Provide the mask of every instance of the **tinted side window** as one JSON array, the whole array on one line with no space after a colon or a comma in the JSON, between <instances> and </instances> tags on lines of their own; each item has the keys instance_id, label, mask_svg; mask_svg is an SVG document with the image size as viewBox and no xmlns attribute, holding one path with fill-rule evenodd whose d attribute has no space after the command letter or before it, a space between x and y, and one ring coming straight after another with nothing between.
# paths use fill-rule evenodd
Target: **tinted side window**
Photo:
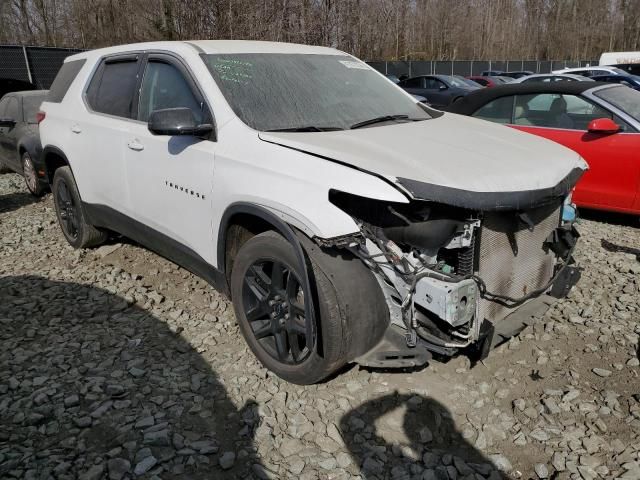
<instances>
[{"instance_id":1,"label":"tinted side window","mask_svg":"<svg viewBox=\"0 0 640 480\"><path fill-rule=\"evenodd\" d=\"M424 79L426 80L425 87L423 87L427 89L431 89L435 90L438 89L439 85L440 82L437 80L433 78L428 78Z\"/></svg>"},{"instance_id":2,"label":"tinted side window","mask_svg":"<svg viewBox=\"0 0 640 480\"><path fill-rule=\"evenodd\" d=\"M156 110L183 107L191 109L194 114L197 123L206 123L210 121L206 105L198 100L191 89L189 84L181 72L174 66L167 63L152 60L147 65L141 88L138 112L138 120L147 121L150 113Z\"/></svg>"},{"instance_id":3,"label":"tinted side window","mask_svg":"<svg viewBox=\"0 0 640 480\"><path fill-rule=\"evenodd\" d=\"M507 97L502 97L494 100L488 103L475 112L472 116L478 118L498 123L504 124L511 123L512 112L513 108L513 96L509 96Z\"/></svg>"},{"instance_id":4,"label":"tinted side window","mask_svg":"<svg viewBox=\"0 0 640 480\"><path fill-rule=\"evenodd\" d=\"M47 102L60 103L62 101L72 83L87 60L76 60L64 63L57 75L49 91L47 98Z\"/></svg>"},{"instance_id":5,"label":"tinted side window","mask_svg":"<svg viewBox=\"0 0 640 480\"><path fill-rule=\"evenodd\" d=\"M104 61L92 79L87 92L87 101L92 109L97 112L131 119L131 111L137 79L138 64L137 59L133 59Z\"/></svg>"},{"instance_id":6,"label":"tinted side window","mask_svg":"<svg viewBox=\"0 0 640 480\"><path fill-rule=\"evenodd\" d=\"M423 82L423 78L414 78L406 80L403 82L403 86L409 88L422 88Z\"/></svg>"},{"instance_id":7,"label":"tinted side window","mask_svg":"<svg viewBox=\"0 0 640 480\"><path fill-rule=\"evenodd\" d=\"M612 114L600 107L580 97L573 95L547 94L539 94L535 95L521 95L516 98L516 112L521 111L521 115L516 114L514 123L518 125L527 125L563 129L586 130L590 121L597 118L612 118Z\"/></svg>"}]
</instances>

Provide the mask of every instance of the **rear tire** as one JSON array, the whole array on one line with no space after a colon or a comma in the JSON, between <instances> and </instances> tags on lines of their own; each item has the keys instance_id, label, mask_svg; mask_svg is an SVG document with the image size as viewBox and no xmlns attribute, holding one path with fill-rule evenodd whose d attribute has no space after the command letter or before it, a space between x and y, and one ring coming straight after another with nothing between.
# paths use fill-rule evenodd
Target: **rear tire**
<instances>
[{"instance_id":1,"label":"rear tire","mask_svg":"<svg viewBox=\"0 0 640 480\"><path fill-rule=\"evenodd\" d=\"M40 197L44 194L46 190L43 184L39 180L31 157L28 152L24 152L21 159L23 174L27 188L32 195L36 197Z\"/></svg>"},{"instance_id":2,"label":"rear tire","mask_svg":"<svg viewBox=\"0 0 640 480\"><path fill-rule=\"evenodd\" d=\"M96 246L104 242L108 237L107 233L99 230L87 222L80 196L72 173L70 167L66 166L57 169L55 173L52 188L55 208L59 224L63 234L70 245L77 249Z\"/></svg>"}]
</instances>

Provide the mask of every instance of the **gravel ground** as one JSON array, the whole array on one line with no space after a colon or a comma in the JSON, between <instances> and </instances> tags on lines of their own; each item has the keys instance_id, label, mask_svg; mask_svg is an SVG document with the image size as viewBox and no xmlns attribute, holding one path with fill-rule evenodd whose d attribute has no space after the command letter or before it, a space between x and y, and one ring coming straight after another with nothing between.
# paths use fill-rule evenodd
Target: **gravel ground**
<instances>
[{"instance_id":1,"label":"gravel ground","mask_svg":"<svg viewBox=\"0 0 640 480\"><path fill-rule=\"evenodd\" d=\"M502 346L474 368L462 357L415 372L379 372L350 367L323 384L305 388L284 383L259 366L240 336L229 301L192 274L121 238L96 250L75 251L65 243L56 223L50 194L38 202L30 198L17 175L1 175L0 188L0 477L33 479L216 478L382 479L469 480L512 478L591 479L603 478L640 479L640 387L638 353L640 298L640 230L637 219L594 215L579 226L583 236L576 257L583 269L581 282L568 298L555 305L539 324Z\"/></svg>"}]
</instances>

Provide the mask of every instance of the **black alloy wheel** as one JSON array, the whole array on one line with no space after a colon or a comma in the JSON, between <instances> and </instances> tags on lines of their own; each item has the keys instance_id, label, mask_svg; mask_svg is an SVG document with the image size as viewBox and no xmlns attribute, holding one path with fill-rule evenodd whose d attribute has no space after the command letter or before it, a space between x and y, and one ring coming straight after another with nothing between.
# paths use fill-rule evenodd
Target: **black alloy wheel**
<instances>
[{"instance_id":1,"label":"black alloy wheel","mask_svg":"<svg viewBox=\"0 0 640 480\"><path fill-rule=\"evenodd\" d=\"M73 197L65 180L62 178L56 190L55 199L58 209L62 229L64 230L65 236L73 240L77 239L79 230L78 219L78 207Z\"/></svg>"},{"instance_id":2,"label":"black alloy wheel","mask_svg":"<svg viewBox=\"0 0 640 480\"><path fill-rule=\"evenodd\" d=\"M298 276L282 262L272 259L260 259L252 264L245 273L242 297L242 304L253 335L265 352L278 362L290 365L297 365L303 363L313 351L313 334L305 315L305 303L304 289Z\"/></svg>"}]
</instances>

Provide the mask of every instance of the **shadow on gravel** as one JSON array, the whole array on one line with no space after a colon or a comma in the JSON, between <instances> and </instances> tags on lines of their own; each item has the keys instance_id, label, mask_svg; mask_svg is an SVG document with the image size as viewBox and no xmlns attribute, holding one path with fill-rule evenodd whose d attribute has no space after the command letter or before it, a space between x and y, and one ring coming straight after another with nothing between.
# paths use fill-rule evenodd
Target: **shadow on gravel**
<instances>
[{"instance_id":1,"label":"shadow on gravel","mask_svg":"<svg viewBox=\"0 0 640 480\"><path fill-rule=\"evenodd\" d=\"M28 193L22 192L13 193L2 195L0 195L0 213L7 213L18 209L24 206L37 202L38 198L35 197Z\"/></svg>"},{"instance_id":2,"label":"shadow on gravel","mask_svg":"<svg viewBox=\"0 0 640 480\"><path fill-rule=\"evenodd\" d=\"M640 220L637 215L625 214L616 212L582 209L579 209L579 217L586 220L590 220L605 223L623 226L627 226L636 228L640 228Z\"/></svg>"},{"instance_id":3,"label":"shadow on gravel","mask_svg":"<svg viewBox=\"0 0 640 480\"><path fill-rule=\"evenodd\" d=\"M636 256L636 260L640 261L640 249L631 247L618 245L608 241L604 239L601 240L601 245L606 251L615 253L616 252L631 254Z\"/></svg>"},{"instance_id":4,"label":"shadow on gravel","mask_svg":"<svg viewBox=\"0 0 640 480\"><path fill-rule=\"evenodd\" d=\"M249 401L240 410L232 403L215 373L193 347L163 321L149 313L104 290L74 283L57 282L33 276L0 277L0 478L122 479L144 474L150 477L157 473L162 478L249 478L252 468L262 469L254 453L253 432L257 426L257 406Z\"/></svg>"},{"instance_id":5,"label":"shadow on gravel","mask_svg":"<svg viewBox=\"0 0 640 480\"><path fill-rule=\"evenodd\" d=\"M509 477L497 470L492 463L457 431L450 412L446 407L434 399L415 394L400 394L396 392L365 403L344 415L340 423L341 431L346 444L356 464L360 466L362 477L368 480L388 478L418 478L429 480L453 478L466 479L487 478L493 480L508 480ZM382 437L381 427L385 432Z\"/></svg>"}]
</instances>

